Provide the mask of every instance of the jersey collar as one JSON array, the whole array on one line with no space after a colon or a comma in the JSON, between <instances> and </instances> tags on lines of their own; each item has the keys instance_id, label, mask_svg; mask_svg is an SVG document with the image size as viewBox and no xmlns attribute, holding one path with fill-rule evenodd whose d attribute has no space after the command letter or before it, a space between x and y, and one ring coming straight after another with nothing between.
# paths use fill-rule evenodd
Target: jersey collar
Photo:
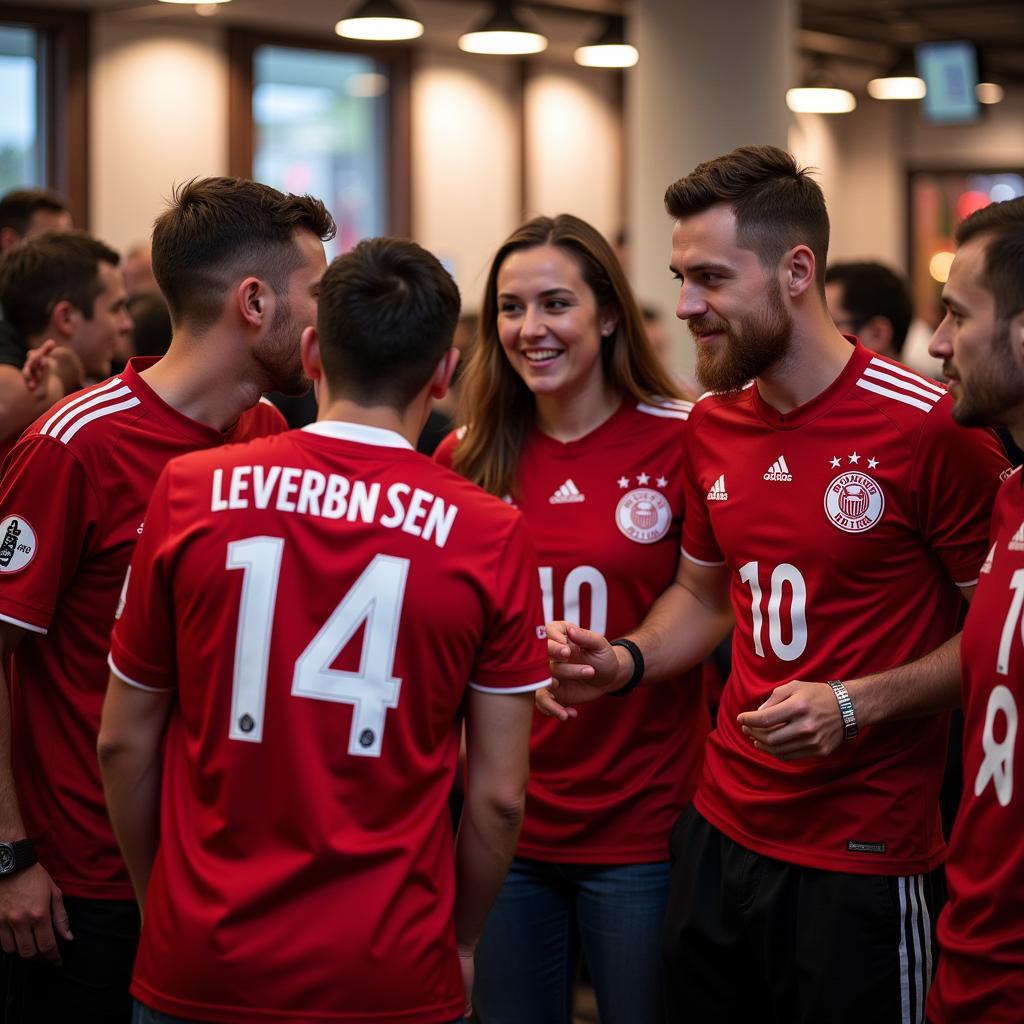
<instances>
[{"instance_id":1,"label":"jersey collar","mask_svg":"<svg viewBox=\"0 0 1024 1024\"><path fill-rule=\"evenodd\" d=\"M313 422L301 428L303 431L340 440L382 447L415 450L408 440L394 431L362 424L332 420Z\"/></svg>"},{"instance_id":2,"label":"jersey collar","mask_svg":"<svg viewBox=\"0 0 1024 1024\"><path fill-rule=\"evenodd\" d=\"M851 355L843 369L831 384L809 401L785 414L781 413L763 400L755 382L751 390L753 407L765 423L775 429L788 430L797 428L826 412L846 395L860 377L874 354L851 336L843 335L852 345Z\"/></svg>"}]
</instances>

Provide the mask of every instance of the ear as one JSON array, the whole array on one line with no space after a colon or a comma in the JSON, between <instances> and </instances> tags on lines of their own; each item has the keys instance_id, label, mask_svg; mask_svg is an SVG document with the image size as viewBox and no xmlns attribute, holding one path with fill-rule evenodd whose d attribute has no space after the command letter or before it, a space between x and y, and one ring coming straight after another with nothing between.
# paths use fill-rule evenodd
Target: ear
<instances>
[{"instance_id":1,"label":"ear","mask_svg":"<svg viewBox=\"0 0 1024 1024\"><path fill-rule=\"evenodd\" d=\"M1024 368L1024 309L1011 319L1009 326L1009 334L1011 350L1020 367Z\"/></svg>"},{"instance_id":2,"label":"ear","mask_svg":"<svg viewBox=\"0 0 1024 1024\"><path fill-rule=\"evenodd\" d=\"M250 276L241 281L235 289L234 302L243 321L255 329L259 329L270 322L273 311L273 291L259 278Z\"/></svg>"},{"instance_id":3,"label":"ear","mask_svg":"<svg viewBox=\"0 0 1024 1024\"><path fill-rule=\"evenodd\" d=\"M317 330L315 326L310 325L303 330L300 339L300 358L304 373L312 382L318 382L323 376L323 368L319 348L319 339Z\"/></svg>"},{"instance_id":4,"label":"ear","mask_svg":"<svg viewBox=\"0 0 1024 1024\"><path fill-rule=\"evenodd\" d=\"M0 252L4 252L21 241L21 237L12 227L6 226L0 229Z\"/></svg>"},{"instance_id":5,"label":"ear","mask_svg":"<svg viewBox=\"0 0 1024 1024\"><path fill-rule=\"evenodd\" d=\"M813 251L806 245L798 245L793 248L783 257L782 266L782 283L784 292L794 299L802 295L815 286L816 260Z\"/></svg>"},{"instance_id":6,"label":"ear","mask_svg":"<svg viewBox=\"0 0 1024 1024\"><path fill-rule=\"evenodd\" d=\"M456 347L452 347L447 350L438 363L430 382L430 396L435 399L444 399L449 389L453 375L461 357L461 352Z\"/></svg>"},{"instance_id":7,"label":"ear","mask_svg":"<svg viewBox=\"0 0 1024 1024\"><path fill-rule=\"evenodd\" d=\"M57 340L65 341L70 339L75 334L76 326L82 319L82 313L68 299L57 301L51 312L47 336L53 337Z\"/></svg>"},{"instance_id":8,"label":"ear","mask_svg":"<svg viewBox=\"0 0 1024 1024\"><path fill-rule=\"evenodd\" d=\"M602 338L608 338L613 334L620 320L618 308L610 307L602 312L600 322L600 332Z\"/></svg>"}]
</instances>

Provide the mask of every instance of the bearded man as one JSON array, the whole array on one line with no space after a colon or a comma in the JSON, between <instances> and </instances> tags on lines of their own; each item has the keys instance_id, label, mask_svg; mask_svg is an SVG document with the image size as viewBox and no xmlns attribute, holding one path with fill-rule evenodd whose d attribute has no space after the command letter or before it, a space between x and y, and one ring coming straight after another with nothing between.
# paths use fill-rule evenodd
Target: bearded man
<instances>
[{"instance_id":1,"label":"bearded man","mask_svg":"<svg viewBox=\"0 0 1024 1024\"><path fill-rule=\"evenodd\" d=\"M637 629L616 643L567 623L549 623L549 647L558 687L538 700L543 710L567 718L566 705L675 677L714 647L730 609L735 619L732 665L693 804L672 834L673 877L664 936L668 1020L757 1020L778 1022L921 1022L933 965L934 915L944 896L938 797L946 749L947 713L959 700L957 625L986 557L988 517L1006 462L991 433L957 431L946 390L840 333L830 318L823 293L829 224L821 189L788 153L773 147L749 146L701 165L667 189L666 208L674 219L671 268L681 287L676 316L687 321L697 345L697 376L709 390L691 412L683 550L678 576Z\"/></svg>"}]
</instances>

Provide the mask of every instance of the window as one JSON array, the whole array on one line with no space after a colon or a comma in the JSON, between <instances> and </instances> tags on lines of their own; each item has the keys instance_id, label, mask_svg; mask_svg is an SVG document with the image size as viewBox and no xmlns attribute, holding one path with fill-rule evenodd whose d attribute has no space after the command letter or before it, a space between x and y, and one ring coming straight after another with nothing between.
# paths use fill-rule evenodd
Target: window
<instances>
[{"instance_id":1,"label":"window","mask_svg":"<svg viewBox=\"0 0 1024 1024\"><path fill-rule=\"evenodd\" d=\"M408 228L408 202L403 196L407 128L398 114L404 108L406 83L400 59L375 53L316 48L308 44L285 45L255 37L242 37L232 45L233 95L231 118L232 173L251 176L284 191L312 194L324 200L338 224L338 237L328 247L328 257L351 248L361 238L389 233L404 234Z\"/></svg>"},{"instance_id":2,"label":"window","mask_svg":"<svg viewBox=\"0 0 1024 1024\"><path fill-rule=\"evenodd\" d=\"M6 98L0 109L0 193L19 186L41 186L46 184L45 135L45 100L43 39L40 33L29 28L0 25L0 94Z\"/></svg>"},{"instance_id":3,"label":"window","mask_svg":"<svg viewBox=\"0 0 1024 1024\"><path fill-rule=\"evenodd\" d=\"M49 186L66 196L76 224L87 225L86 65L88 16L85 12L49 10L0 4L0 136L0 193L14 187Z\"/></svg>"}]
</instances>

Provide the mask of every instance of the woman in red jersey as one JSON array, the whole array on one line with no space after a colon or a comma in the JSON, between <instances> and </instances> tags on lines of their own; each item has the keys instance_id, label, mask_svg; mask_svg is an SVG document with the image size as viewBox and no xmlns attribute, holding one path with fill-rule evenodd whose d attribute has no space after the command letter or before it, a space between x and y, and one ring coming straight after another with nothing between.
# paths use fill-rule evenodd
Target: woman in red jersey
<instances>
[{"instance_id":1,"label":"woman in red jersey","mask_svg":"<svg viewBox=\"0 0 1024 1024\"><path fill-rule=\"evenodd\" d=\"M493 260L482 301L480 335L463 375L463 430L446 438L435 457L522 510L538 553L546 619L569 619L603 634L619 636L633 628L676 575L683 508L683 469L689 408L648 344L641 315L613 250L596 229L574 216L532 219L509 237ZM668 834L695 785L709 722L697 672L665 687L646 687L577 708L578 716L566 723L535 716L526 815L517 855L477 951L475 999L486 1024L568 1024L581 945L596 991L602 1024L646 1024L660 1020L660 932L668 885Z\"/></svg>"}]
</instances>

